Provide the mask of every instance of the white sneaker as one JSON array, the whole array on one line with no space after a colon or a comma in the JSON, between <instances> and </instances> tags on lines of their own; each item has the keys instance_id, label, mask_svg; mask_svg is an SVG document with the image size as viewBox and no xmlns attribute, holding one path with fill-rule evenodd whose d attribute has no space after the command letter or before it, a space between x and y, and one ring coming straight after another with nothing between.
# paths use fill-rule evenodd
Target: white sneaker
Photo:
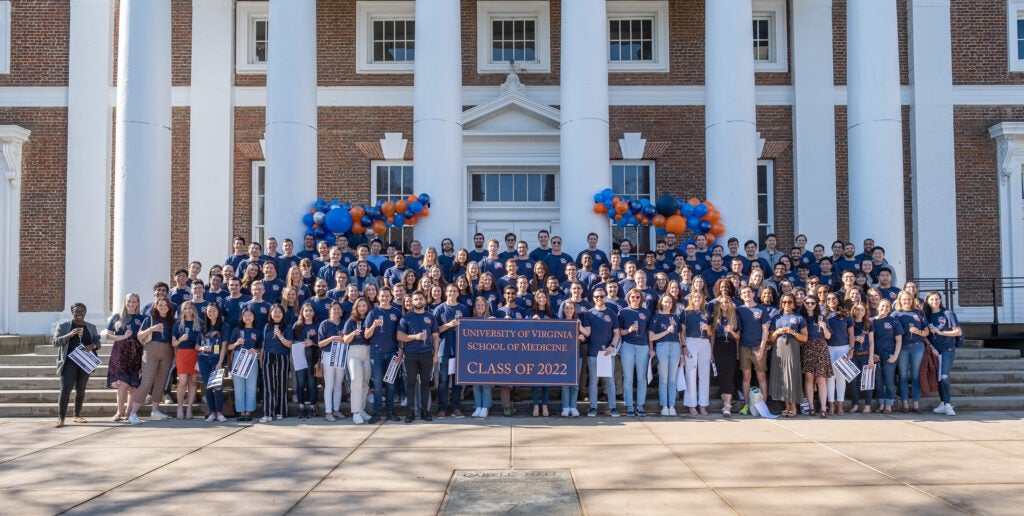
<instances>
[{"instance_id":1,"label":"white sneaker","mask_svg":"<svg viewBox=\"0 0 1024 516\"><path fill-rule=\"evenodd\" d=\"M561 412L561 417L568 417L570 414L570 409L566 408L563 408Z\"/></svg>"},{"instance_id":2,"label":"white sneaker","mask_svg":"<svg viewBox=\"0 0 1024 516\"><path fill-rule=\"evenodd\" d=\"M946 410L946 405L944 402L940 402L940 403L934 410L933 408L933 413L940 414L945 414Z\"/></svg>"},{"instance_id":3,"label":"white sneaker","mask_svg":"<svg viewBox=\"0 0 1024 516\"><path fill-rule=\"evenodd\" d=\"M158 410L154 410L150 416L151 421L152 420L164 420L169 419L169 416L165 414Z\"/></svg>"},{"instance_id":4,"label":"white sneaker","mask_svg":"<svg viewBox=\"0 0 1024 516\"><path fill-rule=\"evenodd\" d=\"M944 410L945 415L950 416L955 416L956 414L951 404L945 404L945 412Z\"/></svg>"},{"instance_id":5,"label":"white sneaker","mask_svg":"<svg viewBox=\"0 0 1024 516\"><path fill-rule=\"evenodd\" d=\"M216 418L212 413L205 418L205 422L210 423L208 422L213 422Z\"/></svg>"},{"instance_id":6,"label":"white sneaker","mask_svg":"<svg viewBox=\"0 0 1024 516\"><path fill-rule=\"evenodd\" d=\"M129 423L133 425L137 425L142 423L142 420L136 415L138 414L131 414L128 418Z\"/></svg>"},{"instance_id":7,"label":"white sneaker","mask_svg":"<svg viewBox=\"0 0 1024 516\"><path fill-rule=\"evenodd\" d=\"M669 416L677 416L677 413L674 407L669 407Z\"/></svg>"},{"instance_id":8,"label":"white sneaker","mask_svg":"<svg viewBox=\"0 0 1024 516\"><path fill-rule=\"evenodd\" d=\"M489 414L489 409L487 408L482 408L479 418L487 418Z\"/></svg>"},{"instance_id":9,"label":"white sneaker","mask_svg":"<svg viewBox=\"0 0 1024 516\"><path fill-rule=\"evenodd\" d=\"M226 417L222 414L219 414L216 418L217 421L221 422L225 422L227 421Z\"/></svg>"},{"instance_id":10,"label":"white sneaker","mask_svg":"<svg viewBox=\"0 0 1024 516\"><path fill-rule=\"evenodd\" d=\"M661 410L661 415L664 416L668 416L669 414L669 410L667 406L663 406Z\"/></svg>"},{"instance_id":11,"label":"white sneaker","mask_svg":"<svg viewBox=\"0 0 1024 516\"><path fill-rule=\"evenodd\" d=\"M353 423L359 425L364 424L365 421L364 421L359 413L353 413L352 418Z\"/></svg>"},{"instance_id":12,"label":"white sneaker","mask_svg":"<svg viewBox=\"0 0 1024 516\"><path fill-rule=\"evenodd\" d=\"M273 421L273 418L270 416L264 416L259 419L260 424L261 423L268 423Z\"/></svg>"},{"instance_id":13,"label":"white sneaker","mask_svg":"<svg viewBox=\"0 0 1024 516\"><path fill-rule=\"evenodd\" d=\"M404 407L408 406L408 401L407 397L403 396L400 404L403 408Z\"/></svg>"}]
</instances>

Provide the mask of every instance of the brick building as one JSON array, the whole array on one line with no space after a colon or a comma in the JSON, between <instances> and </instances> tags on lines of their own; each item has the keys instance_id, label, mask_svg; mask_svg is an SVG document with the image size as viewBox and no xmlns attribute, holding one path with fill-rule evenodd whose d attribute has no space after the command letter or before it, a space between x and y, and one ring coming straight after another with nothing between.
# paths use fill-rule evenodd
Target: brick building
<instances>
[{"instance_id":1,"label":"brick building","mask_svg":"<svg viewBox=\"0 0 1024 516\"><path fill-rule=\"evenodd\" d=\"M435 243L445 234L466 247L477 230L493 237L512 229L530 241L541 227L563 234L567 251L580 250L588 230L600 233L602 246L625 236L649 246L653 231L614 228L590 210L593 193L607 187L631 196L668 194L712 200L720 210L729 235L754 239L775 231L785 249L800 232L813 244L875 237L900 277L1024 277L1024 0L544 0L532 1L180 0L0 0L0 165L5 171L0 219L0 333L45 332L74 301L85 301L98 317L127 291L142 292L192 258L215 264L229 253L231 235L300 237L304 210L317 197L366 203L412 192L428 192L433 199L430 218L389 236ZM1024 293L1003 299L1002 318L1022 317Z\"/></svg>"}]
</instances>

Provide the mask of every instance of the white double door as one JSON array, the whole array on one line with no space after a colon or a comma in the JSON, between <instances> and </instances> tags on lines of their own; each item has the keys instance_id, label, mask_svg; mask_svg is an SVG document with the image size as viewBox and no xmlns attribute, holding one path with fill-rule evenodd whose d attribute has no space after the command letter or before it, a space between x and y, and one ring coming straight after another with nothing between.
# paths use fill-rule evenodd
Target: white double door
<instances>
[{"instance_id":1,"label":"white double door","mask_svg":"<svg viewBox=\"0 0 1024 516\"><path fill-rule=\"evenodd\" d=\"M505 252L504 237L509 232L516 234L517 240L522 240L528 243L530 250L539 247L538 232L542 230L547 230L553 234L551 220L504 220L478 220L475 224L475 229L471 228L474 234L478 232L483 234L486 240L493 238L500 242L500 252Z\"/></svg>"}]
</instances>

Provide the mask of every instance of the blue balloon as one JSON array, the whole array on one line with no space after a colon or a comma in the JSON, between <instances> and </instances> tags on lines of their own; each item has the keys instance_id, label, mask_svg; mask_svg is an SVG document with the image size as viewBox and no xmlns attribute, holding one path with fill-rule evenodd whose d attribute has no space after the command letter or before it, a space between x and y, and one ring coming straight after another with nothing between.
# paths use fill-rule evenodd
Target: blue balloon
<instances>
[{"instance_id":1,"label":"blue balloon","mask_svg":"<svg viewBox=\"0 0 1024 516\"><path fill-rule=\"evenodd\" d=\"M693 208L693 215L700 218L708 214L708 206L702 203Z\"/></svg>"},{"instance_id":2,"label":"blue balloon","mask_svg":"<svg viewBox=\"0 0 1024 516\"><path fill-rule=\"evenodd\" d=\"M697 231L699 229L701 221L696 217L692 216L687 219L687 228L693 231Z\"/></svg>"},{"instance_id":3,"label":"blue balloon","mask_svg":"<svg viewBox=\"0 0 1024 516\"><path fill-rule=\"evenodd\" d=\"M644 206L643 207L643 214L648 217L652 217L656 215L657 213L657 209L652 205L648 204Z\"/></svg>"},{"instance_id":4,"label":"blue balloon","mask_svg":"<svg viewBox=\"0 0 1024 516\"><path fill-rule=\"evenodd\" d=\"M699 229L701 233L707 233L711 231L712 226L711 222L707 221L701 221L699 225Z\"/></svg>"},{"instance_id":5,"label":"blue balloon","mask_svg":"<svg viewBox=\"0 0 1024 516\"><path fill-rule=\"evenodd\" d=\"M325 219L326 215L322 212L319 212L312 214L314 223L317 224L322 225Z\"/></svg>"},{"instance_id":6,"label":"blue balloon","mask_svg":"<svg viewBox=\"0 0 1024 516\"><path fill-rule=\"evenodd\" d=\"M351 227L353 221L348 211L343 209L331 209L325 217L325 224L330 231L334 233L346 233Z\"/></svg>"},{"instance_id":7,"label":"blue balloon","mask_svg":"<svg viewBox=\"0 0 1024 516\"><path fill-rule=\"evenodd\" d=\"M304 235L309 236L315 236L315 231L311 228L305 231Z\"/></svg>"},{"instance_id":8,"label":"blue balloon","mask_svg":"<svg viewBox=\"0 0 1024 516\"><path fill-rule=\"evenodd\" d=\"M419 202L425 205L430 203L431 199L429 195L425 193L421 193L418 197Z\"/></svg>"},{"instance_id":9,"label":"blue balloon","mask_svg":"<svg viewBox=\"0 0 1024 516\"><path fill-rule=\"evenodd\" d=\"M306 213L302 218L303 223L308 227L312 227L315 223L313 214L309 213ZM320 212L316 213L320 214Z\"/></svg>"},{"instance_id":10,"label":"blue balloon","mask_svg":"<svg viewBox=\"0 0 1024 516\"><path fill-rule=\"evenodd\" d=\"M343 205L342 204L339 200L331 200L328 204L328 210L339 208Z\"/></svg>"},{"instance_id":11,"label":"blue balloon","mask_svg":"<svg viewBox=\"0 0 1024 516\"><path fill-rule=\"evenodd\" d=\"M630 212L634 214L639 213L642 209L643 208L642 204L638 201L634 200L629 203L630 207Z\"/></svg>"},{"instance_id":12,"label":"blue balloon","mask_svg":"<svg viewBox=\"0 0 1024 516\"><path fill-rule=\"evenodd\" d=\"M614 207L613 203L611 199L606 199L602 202L609 211L614 211Z\"/></svg>"},{"instance_id":13,"label":"blue balloon","mask_svg":"<svg viewBox=\"0 0 1024 516\"><path fill-rule=\"evenodd\" d=\"M319 227L314 229L314 236L318 238L323 238L326 233L326 232L323 227Z\"/></svg>"},{"instance_id":14,"label":"blue balloon","mask_svg":"<svg viewBox=\"0 0 1024 516\"><path fill-rule=\"evenodd\" d=\"M694 214L694 209L692 205L688 203L684 203L681 207L681 216L689 218Z\"/></svg>"},{"instance_id":15,"label":"blue balloon","mask_svg":"<svg viewBox=\"0 0 1024 516\"><path fill-rule=\"evenodd\" d=\"M655 232L657 237L664 237L667 233L667 231L662 227L660 228L655 228Z\"/></svg>"},{"instance_id":16,"label":"blue balloon","mask_svg":"<svg viewBox=\"0 0 1024 516\"><path fill-rule=\"evenodd\" d=\"M328 208L328 202L324 199L319 199L313 203L313 209L320 211L326 211Z\"/></svg>"},{"instance_id":17,"label":"blue balloon","mask_svg":"<svg viewBox=\"0 0 1024 516\"><path fill-rule=\"evenodd\" d=\"M626 226L628 222L626 218L624 216L623 218L618 221L617 221L616 225L619 227L626 227Z\"/></svg>"},{"instance_id":18,"label":"blue balloon","mask_svg":"<svg viewBox=\"0 0 1024 516\"><path fill-rule=\"evenodd\" d=\"M415 213L414 213L410 210L407 209L403 216L406 220L410 220L414 218L415 217Z\"/></svg>"},{"instance_id":19,"label":"blue balloon","mask_svg":"<svg viewBox=\"0 0 1024 516\"><path fill-rule=\"evenodd\" d=\"M376 206L371 206L367 211L367 213L372 220L377 220L381 218L382 214L381 210Z\"/></svg>"},{"instance_id":20,"label":"blue balloon","mask_svg":"<svg viewBox=\"0 0 1024 516\"><path fill-rule=\"evenodd\" d=\"M645 197L639 200L642 206L647 207L645 206L651 205L650 199Z\"/></svg>"},{"instance_id":21,"label":"blue balloon","mask_svg":"<svg viewBox=\"0 0 1024 516\"><path fill-rule=\"evenodd\" d=\"M610 209L611 210L608 210L607 214L610 219L614 219L616 215L616 213L615 211Z\"/></svg>"},{"instance_id":22,"label":"blue balloon","mask_svg":"<svg viewBox=\"0 0 1024 516\"><path fill-rule=\"evenodd\" d=\"M659 197L655 203L658 213L666 217L673 215L678 208L677 201L673 196L667 194Z\"/></svg>"},{"instance_id":23,"label":"blue balloon","mask_svg":"<svg viewBox=\"0 0 1024 516\"><path fill-rule=\"evenodd\" d=\"M614 191L610 188L605 188L605 189L601 191L602 197L606 200L611 200L614 196Z\"/></svg>"},{"instance_id":24,"label":"blue balloon","mask_svg":"<svg viewBox=\"0 0 1024 516\"><path fill-rule=\"evenodd\" d=\"M417 214L421 212L423 208L423 204L419 201L415 201L409 204L408 208L413 214Z\"/></svg>"},{"instance_id":25,"label":"blue balloon","mask_svg":"<svg viewBox=\"0 0 1024 516\"><path fill-rule=\"evenodd\" d=\"M599 192L594 194L593 198L595 203L600 203L604 201L603 193Z\"/></svg>"},{"instance_id":26,"label":"blue balloon","mask_svg":"<svg viewBox=\"0 0 1024 516\"><path fill-rule=\"evenodd\" d=\"M373 221L372 220L369 216L365 215L361 218L360 223L361 225L367 228L371 226Z\"/></svg>"},{"instance_id":27,"label":"blue balloon","mask_svg":"<svg viewBox=\"0 0 1024 516\"><path fill-rule=\"evenodd\" d=\"M405 220L403 216L399 215L394 218L394 222L390 225L391 227L400 228L404 226L404 222Z\"/></svg>"},{"instance_id":28,"label":"blue balloon","mask_svg":"<svg viewBox=\"0 0 1024 516\"><path fill-rule=\"evenodd\" d=\"M336 237L333 233L329 233L324 236L323 240L326 242L329 247L334 246L336 242Z\"/></svg>"}]
</instances>

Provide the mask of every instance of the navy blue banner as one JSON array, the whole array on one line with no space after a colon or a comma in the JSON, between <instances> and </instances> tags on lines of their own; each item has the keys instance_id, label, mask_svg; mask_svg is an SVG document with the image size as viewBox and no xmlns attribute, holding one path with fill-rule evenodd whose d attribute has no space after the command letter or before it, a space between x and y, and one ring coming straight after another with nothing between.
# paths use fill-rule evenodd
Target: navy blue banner
<instances>
[{"instance_id":1,"label":"navy blue banner","mask_svg":"<svg viewBox=\"0 0 1024 516\"><path fill-rule=\"evenodd\" d=\"M579 377L578 365L579 349L577 321L552 319L540 320L479 319L461 319L458 328L456 382L465 385L502 385L555 386L576 385Z\"/></svg>"}]
</instances>

